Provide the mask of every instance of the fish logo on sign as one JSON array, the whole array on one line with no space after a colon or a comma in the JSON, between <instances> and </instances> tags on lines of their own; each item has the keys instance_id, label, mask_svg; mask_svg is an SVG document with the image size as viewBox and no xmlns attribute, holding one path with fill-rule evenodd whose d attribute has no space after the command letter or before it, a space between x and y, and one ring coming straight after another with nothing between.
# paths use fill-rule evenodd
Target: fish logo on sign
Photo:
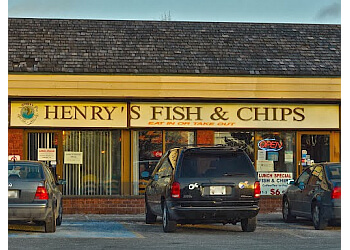
<instances>
[{"instance_id":1,"label":"fish logo on sign","mask_svg":"<svg viewBox=\"0 0 350 250\"><path fill-rule=\"evenodd\" d=\"M23 103L20 108L19 115L18 113L18 118L24 123L28 125L34 123L38 116L38 106L35 106L31 103Z\"/></svg>"}]
</instances>

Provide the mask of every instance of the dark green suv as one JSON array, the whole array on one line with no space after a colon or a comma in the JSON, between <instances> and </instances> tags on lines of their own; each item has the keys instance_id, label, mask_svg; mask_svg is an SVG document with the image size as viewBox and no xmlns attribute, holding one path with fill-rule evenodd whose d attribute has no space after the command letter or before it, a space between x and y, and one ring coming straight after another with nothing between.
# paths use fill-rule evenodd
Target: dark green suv
<instances>
[{"instance_id":1,"label":"dark green suv","mask_svg":"<svg viewBox=\"0 0 350 250\"><path fill-rule=\"evenodd\" d=\"M176 228L176 224L225 223L235 224L240 221L243 231L250 232L256 229L257 221L256 217L259 211L260 186L256 172L251 161L245 152L237 148L233 147L217 146L219 147L191 147L175 148L166 152L159 161L151 175L147 172L143 172L142 176L150 180L146 188L145 194L146 214L146 223L154 223L157 216L162 216L164 232L173 232Z\"/></svg>"}]
</instances>

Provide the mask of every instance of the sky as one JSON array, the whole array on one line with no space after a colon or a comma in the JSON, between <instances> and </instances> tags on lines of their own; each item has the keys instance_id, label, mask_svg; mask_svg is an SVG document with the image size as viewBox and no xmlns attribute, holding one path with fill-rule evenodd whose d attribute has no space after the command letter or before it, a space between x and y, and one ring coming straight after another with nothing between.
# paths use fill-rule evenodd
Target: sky
<instances>
[{"instance_id":1,"label":"sky","mask_svg":"<svg viewBox=\"0 0 350 250\"><path fill-rule=\"evenodd\" d=\"M287 23L313 23L340 24L341 20L341 0L98 0L8 0L8 17L30 17L53 18L96 19L121 20L160 20L169 19L173 21L202 21L225 22L267 22L274 23L278 22Z\"/></svg>"}]
</instances>

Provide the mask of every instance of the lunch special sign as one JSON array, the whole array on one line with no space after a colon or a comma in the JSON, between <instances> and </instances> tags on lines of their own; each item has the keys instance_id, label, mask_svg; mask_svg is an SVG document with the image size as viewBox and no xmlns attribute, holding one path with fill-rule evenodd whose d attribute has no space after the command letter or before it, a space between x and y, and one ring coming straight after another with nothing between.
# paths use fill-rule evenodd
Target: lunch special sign
<instances>
[{"instance_id":1,"label":"lunch special sign","mask_svg":"<svg viewBox=\"0 0 350 250\"><path fill-rule=\"evenodd\" d=\"M227 104L181 103L130 103L130 127L177 127L182 128L187 127L202 128L286 128L339 128L339 105L333 105L284 104Z\"/></svg>"}]
</instances>

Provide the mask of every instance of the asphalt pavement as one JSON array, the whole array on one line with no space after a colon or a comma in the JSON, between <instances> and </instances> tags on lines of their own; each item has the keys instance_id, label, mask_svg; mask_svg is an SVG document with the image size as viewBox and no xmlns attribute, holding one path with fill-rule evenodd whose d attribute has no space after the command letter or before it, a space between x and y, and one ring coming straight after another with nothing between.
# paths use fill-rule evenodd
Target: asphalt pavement
<instances>
[{"instance_id":1,"label":"asphalt pavement","mask_svg":"<svg viewBox=\"0 0 350 250\"><path fill-rule=\"evenodd\" d=\"M206 225L179 225L175 233L167 234L163 232L160 216L155 224L145 224L145 214L128 215L108 214L64 214L62 226L57 227L56 233L43 233L43 226L27 225L9 225L8 238L8 249L39 249L83 249L87 250L104 249L180 249L191 250L195 249L208 250L218 249L222 250L227 249L292 250L298 249L319 250L341 249L341 227L328 227L324 230L314 230L311 220L299 219L293 223L284 223L281 213L258 214L258 223L256 231L252 233L242 232L240 225L224 225L220 224Z\"/></svg>"}]
</instances>

